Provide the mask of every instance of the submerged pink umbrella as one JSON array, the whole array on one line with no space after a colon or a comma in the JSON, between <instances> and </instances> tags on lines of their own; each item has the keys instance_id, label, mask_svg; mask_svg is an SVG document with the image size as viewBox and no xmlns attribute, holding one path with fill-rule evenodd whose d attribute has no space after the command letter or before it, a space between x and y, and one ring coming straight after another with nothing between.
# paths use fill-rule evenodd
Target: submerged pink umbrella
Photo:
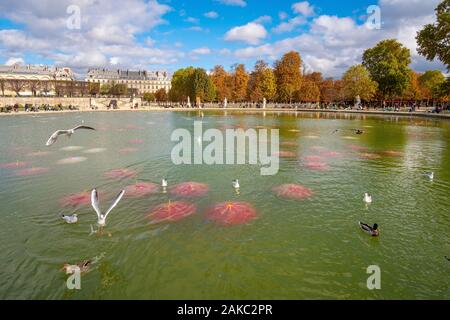
<instances>
[{"instance_id":1,"label":"submerged pink umbrella","mask_svg":"<svg viewBox=\"0 0 450 320\"><path fill-rule=\"evenodd\" d=\"M120 168L118 169L113 169L109 171L105 172L105 176L109 177L110 178L126 178L133 177L137 175L137 173L135 170L127 168Z\"/></svg>"},{"instance_id":2,"label":"submerged pink umbrella","mask_svg":"<svg viewBox=\"0 0 450 320\"><path fill-rule=\"evenodd\" d=\"M275 154L277 156L281 158L292 158L296 157L296 154L294 152L288 151L284 151L282 150Z\"/></svg>"},{"instance_id":3,"label":"submerged pink umbrella","mask_svg":"<svg viewBox=\"0 0 450 320\"><path fill-rule=\"evenodd\" d=\"M359 153L359 156L360 158L372 160L373 159L377 159L381 157L379 154L373 153Z\"/></svg>"},{"instance_id":4,"label":"submerged pink umbrella","mask_svg":"<svg viewBox=\"0 0 450 320\"><path fill-rule=\"evenodd\" d=\"M27 154L28 157L42 157L46 156L50 154L50 152L44 151L38 151L36 152L32 152Z\"/></svg>"},{"instance_id":5,"label":"submerged pink umbrella","mask_svg":"<svg viewBox=\"0 0 450 320\"><path fill-rule=\"evenodd\" d=\"M159 190L159 186L153 183L143 182L139 182L125 187L125 196L128 197L142 197L149 194L155 193Z\"/></svg>"},{"instance_id":6,"label":"submerged pink umbrella","mask_svg":"<svg viewBox=\"0 0 450 320\"><path fill-rule=\"evenodd\" d=\"M395 157L399 157L403 156L403 152L391 150L387 150L380 153L387 156Z\"/></svg>"},{"instance_id":7,"label":"submerged pink umbrella","mask_svg":"<svg viewBox=\"0 0 450 320\"><path fill-rule=\"evenodd\" d=\"M278 196L284 198L291 199L295 199L299 200L311 197L314 194L312 190L304 186L296 184L285 184L277 186L273 187L273 192Z\"/></svg>"},{"instance_id":8,"label":"submerged pink umbrella","mask_svg":"<svg viewBox=\"0 0 450 320\"><path fill-rule=\"evenodd\" d=\"M244 202L224 202L216 205L209 210L207 215L208 219L209 219L223 225L236 225L245 223L256 218L257 216L257 212L251 204Z\"/></svg>"},{"instance_id":9,"label":"submerged pink umbrella","mask_svg":"<svg viewBox=\"0 0 450 320\"><path fill-rule=\"evenodd\" d=\"M42 167L34 167L32 168L28 168L16 171L15 175L18 176L39 175L47 172L51 169L48 168Z\"/></svg>"},{"instance_id":10,"label":"submerged pink umbrella","mask_svg":"<svg viewBox=\"0 0 450 320\"><path fill-rule=\"evenodd\" d=\"M297 146L297 143L294 141L284 141L279 145L286 146Z\"/></svg>"},{"instance_id":11,"label":"submerged pink umbrella","mask_svg":"<svg viewBox=\"0 0 450 320\"><path fill-rule=\"evenodd\" d=\"M15 162L13 162L0 164L0 168L3 169L12 169L25 167L29 165L30 164L29 162L17 161Z\"/></svg>"},{"instance_id":12,"label":"submerged pink umbrella","mask_svg":"<svg viewBox=\"0 0 450 320\"><path fill-rule=\"evenodd\" d=\"M141 139L133 139L129 141L129 143L134 144L142 144L144 141Z\"/></svg>"},{"instance_id":13,"label":"submerged pink umbrella","mask_svg":"<svg viewBox=\"0 0 450 320\"><path fill-rule=\"evenodd\" d=\"M317 155L308 155L310 156L305 156L301 158L302 160L310 162L318 162L325 161L324 157Z\"/></svg>"},{"instance_id":14,"label":"submerged pink umbrella","mask_svg":"<svg viewBox=\"0 0 450 320\"><path fill-rule=\"evenodd\" d=\"M342 156L342 153L334 151L326 150L322 151L321 154L325 157L338 157Z\"/></svg>"},{"instance_id":15,"label":"submerged pink umbrella","mask_svg":"<svg viewBox=\"0 0 450 320\"><path fill-rule=\"evenodd\" d=\"M366 147L352 144L351 145L347 146L351 149L355 151L363 151L369 149Z\"/></svg>"},{"instance_id":16,"label":"submerged pink umbrella","mask_svg":"<svg viewBox=\"0 0 450 320\"><path fill-rule=\"evenodd\" d=\"M170 193L178 196L193 197L205 195L209 190L209 186L207 184L196 182L185 182L176 185L169 189Z\"/></svg>"},{"instance_id":17,"label":"submerged pink umbrella","mask_svg":"<svg viewBox=\"0 0 450 320\"><path fill-rule=\"evenodd\" d=\"M159 205L154 208L148 213L148 217L155 223L164 221L171 222L175 222L187 217L195 213L198 207L194 204L189 202L179 201L172 202L168 201L170 202Z\"/></svg>"},{"instance_id":18,"label":"submerged pink umbrella","mask_svg":"<svg viewBox=\"0 0 450 320\"><path fill-rule=\"evenodd\" d=\"M87 191L83 192L81 192L73 194L63 197L59 200L59 203L63 206L74 206L89 205L91 202L91 193Z\"/></svg>"},{"instance_id":19,"label":"submerged pink umbrella","mask_svg":"<svg viewBox=\"0 0 450 320\"><path fill-rule=\"evenodd\" d=\"M330 169L327 163L318 161L319 162L311 161L310 162L306 162L305 165L306 168L311 170L322 171L326 171Z\"/></svg>"}]
</instances>

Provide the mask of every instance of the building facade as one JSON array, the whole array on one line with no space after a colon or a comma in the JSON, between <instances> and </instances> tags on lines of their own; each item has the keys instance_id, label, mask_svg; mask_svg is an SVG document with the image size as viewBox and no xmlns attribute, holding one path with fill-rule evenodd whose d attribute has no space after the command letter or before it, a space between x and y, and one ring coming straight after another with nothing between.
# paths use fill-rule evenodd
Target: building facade
<instances>
[{"instance_id":1,"label":"building facade","mask_svg":"<svg viewBox=\"0 0 450 320\"><path fill-rule=\"evenodd\" d=\"M17 95L17 92L24 96L37 94L50 95L54 94L54 89L57 83L73 82L75 79L74 75L71 69L67 67L55 67L39 65L29 65L23 66L15 64L10 66L4 65L0 65L0 94L5 95Z\"/></svg>"},{"instance_id":2,"label":"building facade","mask_svg":"<svg viewBox=\"0 0 450 320\"><path fill-rule=\"evenodd\" d=\"M142 95L146 93L154 93L163 88L167 93L171 87L171 79L166 71L139 71L119 70L97 69L89 69L85 81L90 82L97 83L101 85L108 84L110 85L115 84L125 84L131 91L135 92L139 95Z\"/></svg>"}]
</instances>

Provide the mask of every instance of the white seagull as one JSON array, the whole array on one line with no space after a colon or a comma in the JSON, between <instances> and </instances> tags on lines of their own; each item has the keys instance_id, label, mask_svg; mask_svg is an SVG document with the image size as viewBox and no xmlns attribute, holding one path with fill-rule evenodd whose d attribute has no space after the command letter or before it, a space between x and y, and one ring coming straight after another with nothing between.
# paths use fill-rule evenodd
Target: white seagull
<instances>
[{"instance_id":1,"label":"white seagull","mask_svg":"<svg viewBox=\"0 0 450 320\"><path fill-rule=\"evenodd\" d=\"M422 174L430 179L428 180L433 180L434 178L434 172L431 172L427 173Z\"/></svg>"},{"instance_id":2,"label":"white seagull","mask_svg":"<svg viewBox=\"0 0 450 320\"><path fill-rule=\"evenodd\" d=\"M166 179L164 177L161 182L161 186L164 188L166 188L168 185L168 183Z\"/></svg>"},{"instance_id":3,"label":"white seagull","mask_svg":"<svg viewBox=\"0 0 450 320\"><path fill-rule=\"evenodd\" d=\"M239 181L240 180L236 179L232 181L232 185L234 189L238 189L240 188Z\"/></svg>"},{"instance_id":4,"label":"white seagull","mask_svg":"<svg viewBox=\"0 0 450 320\"><path fill-rule=\"evenodd\" d=\"M98 219L97 223L99 227L102 227L106 225L106 219L108 215L116 206L119 202L123 196L125 192L125 190L123 190L117 195L112 204L106 212L105 214L102 214L101 209L100 211L99 205L98 194L96 189L93 189L91 193L91 204L95 211L98 217Z\"/></svg>"},{"instance_id":5,"label":"white seagull","mask_svg":"<svg viewBox=\"0 0 450 320\"><path fill-rule=\"evenodd\" d=\"M372 196L366 192L365 194L364 192L364 199L363 197L364 202L368 203L372 203Z\"/></svg>"},{"instance_id":6,"label":"white seagull","mask_svg":"<svg viewBox=\"0 0 450 320\"><path fill-rule=\"evenodd\" d=\"M82 129L95 130L94 128L88 126L82 125L80 125L76 127L71 129L63 130L58 130L53 133L50 137L46 143L46 146L49 146L55 143L58 138L59 135L66 135L69 137L74 134L76 130Z\"/></svg>"},{"instance_id":7,"label":"white seagull","mask_svg":"<svg viewBox=\"0 0 450 320\"><path fill-rule=\"evenodd\" d=\"M74 214L69 216L67 215L62 215L62 219L66 221L66 223L71 224L76 223L78 221L77 214Z\"/></svg>"}]
</instances>

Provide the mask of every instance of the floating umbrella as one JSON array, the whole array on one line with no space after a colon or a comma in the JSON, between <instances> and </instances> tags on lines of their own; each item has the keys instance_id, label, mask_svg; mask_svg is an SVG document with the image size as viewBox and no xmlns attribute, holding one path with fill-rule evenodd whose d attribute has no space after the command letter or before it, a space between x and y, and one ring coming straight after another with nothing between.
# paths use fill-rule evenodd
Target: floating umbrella
<instances>
[{"instance_id":1,"label":"floating umbrella","mask_svg":"<svg viewBox=\"0 0 450 320\"><path fill-rule=\"evenodd\" d=\"M59 150L63 151L77 151L83 149L83 147L81 146L66 146L68 147L64 147Z\"/></svg>"},{"instance_id":2,"label":"floating umbrella","mask_svg":"<svg viewBox=\"0 0 450 320\"><path fill-rule=\"evenodd\" d=\"M16 171L15 175L18 176L39 175L45 173L49 171L49 168L41 167L32 167L34 168L29 168Z\"/></svg>"},{"instance_id":3,"label":"floating umbrella","mask_svg":"<svg viewBox=\"0 0 450 320\"><path fill-rule=\"evenodd\" d=\"M136 152L139 150L136 148L123 148L117 151L122 154L127 154Z\"/></svg>"},{"instance_id":4,"label":"floating umbrella","mask_svg":"<svg viewBox=\"0 0 450 320\"><path fill-rule=\"evenodd\" d=\"M149 212L148 217L155 223L166 221L169 222L175 222L183 219L195 213L197 209L196 205L190 202L178 201L173 202L169 201L170 202L159 205L154 208Z\"/></svg>"},{"instance_id":5,"label":"floating umbrella","mask_svg":"<svg viewBox=\"0 0 450 320\"><path fill-rule=\"evenodd\" d=\"M209 188L207 184L195 182L185 182L176 185L169 189L170 193L178 196L193 197L205 195L209 190Z\"/></svg>"},{"instance_id":6,"label":"floating umbrella","mask_svg":"<svg viewBox=\"0 0 450 320\"><path fill-rule=\"evenodd\" d=\"M27 154L28 157L42 157L46 156L50 154L50 152L44 151L38 151L36 152L32 152Z\"/></svg>"},{"instance_id":7,"label":"floating umbrella","mask_svg":"<svg viewBox=\"0 0 450 320\"><path fill-rule=\"evenodd\" d=\"M363 151L369 149L366 147L352 144L351 145L347 146L351 149L355 151Z\"/></svg>"},{"instance_id":8,"label":"floating umbrella","mask_svg":"<svg viewBox=\"0 0 450 320\"><path fill-rule=\"evenodd\" d=\"M15 162L13 162L0 164L0 168L3 169L12 169L25 167L29 165L29 162L17 161Z\"/></svg>"},{"instance_id":9,"label":"floating umbrella","mask_svg":"<svg viewBox=\"0 0 450 320\"><path fill-rule=\"evenodd\" d=\"M141 139L133 139L128 142L131 144L142 144L144 141Z\"/></svg>"},{"instance_id":10,"label":"floating umbrella","mask_svg":"<svg viewBox=\"0 0 450 320\"><path fill-rule=\"evenodd\" d=\"M71 206L76 207L74 206L89 205L91 202L91 193L87 191L85 192L81 192L74 194L69 195L64 197L59 200L59 203L63 206Z\"/></svg>"},{"instance_id":11,"label":"floating umbrella","mask_svg":"<svg viewBox=\"0 0 450 320\"><path fill-rule=\"evenodd\" d=\"M297 155L293 152L289 151L280 151L276 153L275 154L275 155L281 158L295 158L296 156Z\"/></svg>"},{"instance_id":12,"label":"floating umbrella","mask_svg":"<svg viewBox=\"0 0 450 320\"><path fill-rule=\"evenodd\" d=\"M252 205L248 203L244 202L224 202L216 205L209 210L207 215L208 219L209 219L223 225L236 225L245 223L254 219L257 217L256 211Z\"/></svg>"},{"instance_id":13,"label":"floating umbrella","mask_svg":"<svg viewBox=\"0 0 450 320\"><path fill-rule=\"evenodd\" d=\"M157 184L145 182L139 182L125 187L125 196L128 197L142 197L149 194L155 193L159 190L159 186Z\"/></svg>"},{"instance_id":14,"label":"floating umbrella","mask_svg":"<svg viewBox=\"0 0 450 320\"><path fill-rule=\"evenodd\" d=\"M135 170L127 168L118 168L120 169L115 169L105 172L105 176L109 177L110 178L128 178L133 177L137 175L137 173Z\"/></svg>"},{"instance_id":15,"label":"floating umbrella","mask_svg":"<svg viewBox=\"0 0 450 320\"><path fill-rule=\"evenodd\" d=\"M273 188L273 191L277 196L290 199L295 199L299 200L311 197L314 194L312 190L304 186L296 184L282 184L284 185L280 185Z\"/></svg>"},{"instance_id":16,"label":"floating umbrella","mask_svg":"<svg viewBox=\"0 0 450 320\"><path fill-rule=\"evenodd\" d=\"M321 154L325 157L338 157L342 156L342 153L334 151L326 150L322 151Z\"/></svg>"},{"instance_id":17,"label":"floating umbrella","mask_svg":"<svg viewBox=\"0 0 450 320\"><path fill-rule=\"evenodd\" d=\"M308 155L310 156L305 156L301 158L302 160L310 162L320 162L325 160L324 157L317 155Z\"/></svg>"},{"instance_id":18,"label":"floating umbrella","mask_svg":"<svg viewBox=\"0 0 450 320\"><path fill-rule=\"evenodd\" d=\"M381 157L379 154L373 153L359 153L359 157L365 159L374 160L372 159L377 159Z\"/></svg>"},{"instance_id":19,"label":"floating umbrella","mask_svg":"<svg viewBox=\"0 0 450 320\"><path fill-rule=\"evenodd\" d=\"M329 168L328 164L324 162L319 162L311 161L306 163L305 162L305 167L311 170L321 171L325 171L329 170Z\"/></svg>"},{"instance_id":20,"label":"floating umbrella","mask_svg":"<svg viewBox=\"0 0 450 320\"><path fill-rule=\"evenodd\" d=\"M106 148L91 148L93 149L88 149L83 151L84 153L91 154L100 153L106 151Z\"/></svg>"}]
</instances>

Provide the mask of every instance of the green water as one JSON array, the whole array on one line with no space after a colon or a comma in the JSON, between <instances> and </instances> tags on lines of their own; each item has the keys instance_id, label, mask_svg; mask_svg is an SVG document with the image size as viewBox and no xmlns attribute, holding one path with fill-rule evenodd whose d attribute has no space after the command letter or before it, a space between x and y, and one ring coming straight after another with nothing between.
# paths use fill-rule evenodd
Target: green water
<instances>
[{"instance_id":1,"label":"green water","mask_svg":"<svg viewBox=\"0 0 450 320\"><path fill-rule=\"evenodd\" d=\"M450 263L443 256L450 256L450 121L429 119L325 114L250 114L206 112L201 119L196 112L121 112L117 113L77 113L52 115L0 117L0 164L24 160L34 167L46 167L50 170L39 175L17 175L17 169L0 169L0 298L23 299L398 299L450 299ZM281 158L279 174L261 177L259 165L173 165L169 155L174 144L169 136L175 128L193 129L193 120L203 120L204 129L234 127L253 128L259 126L280 129L280 142L291 141L290 145L283 145L280 149L295 152L296 158ZM162 193L136 199L124 198L108 218L104 236L89 235L90 225L96 223L96 216L90 206L70 207L60 205L60 197L97 187L101 193L101 206L106 207L114 194L123 187L136 182L135 178L112 180L104 175L105 171L126 167L138 170L137 181L159 182L165 176L171 185L186 181L196 181L208 184L211 189L206 196L190 200L198 205L197 213L179 222L152 224L146 215L154 206L176 198ZM204 212L213 204L229 200L249 202L257 209L258 219L242 225L224 227L207 220ZM82 275L81 290L67 290L66 275L59 270L65 262L75 263L100 256L90 272ZM315 196L299 201L281 199L273 194L272 187L284 183L297 183L310 188ZM54 129L72 127L82 121L99 129L95 132L77 132L70 140L62 136L52 148L42 146ZM306 169L302 157L320 154L324 150L339 152L339 157L327 157L328 171ZM381 290L368 290L366 267L377 264L381 269ZM380 224L381 236L373 239L358 229L357 220ZM75 213L79 215L79 222L73 225L65 224L59 215ZM73 156L86 157L87 161L74 164L58 164L58 160ZM241 191L238 196L231 187L232 178L240 178ZM334 129L364 128L365 132L360 137L345 129L333 134ZM367 190L375 200L368 208L361 199ZM360 152L381 154L375 160L359 156ZM107 148L103 153L87 154L83 152L91 148ZM420 174L433 170L436 178L431 182ZM61 151L66 146L82 146L80 151ZM137 148L136 152L120 153L121 148ZM29 154L38 151L52 152L38 157ZM142 144L130 145L132 139L144 140ZM364 151L355 151L355 146L368 148ZM399 153L384 154L387 150Z\"/></svg>"}]
</instances>

